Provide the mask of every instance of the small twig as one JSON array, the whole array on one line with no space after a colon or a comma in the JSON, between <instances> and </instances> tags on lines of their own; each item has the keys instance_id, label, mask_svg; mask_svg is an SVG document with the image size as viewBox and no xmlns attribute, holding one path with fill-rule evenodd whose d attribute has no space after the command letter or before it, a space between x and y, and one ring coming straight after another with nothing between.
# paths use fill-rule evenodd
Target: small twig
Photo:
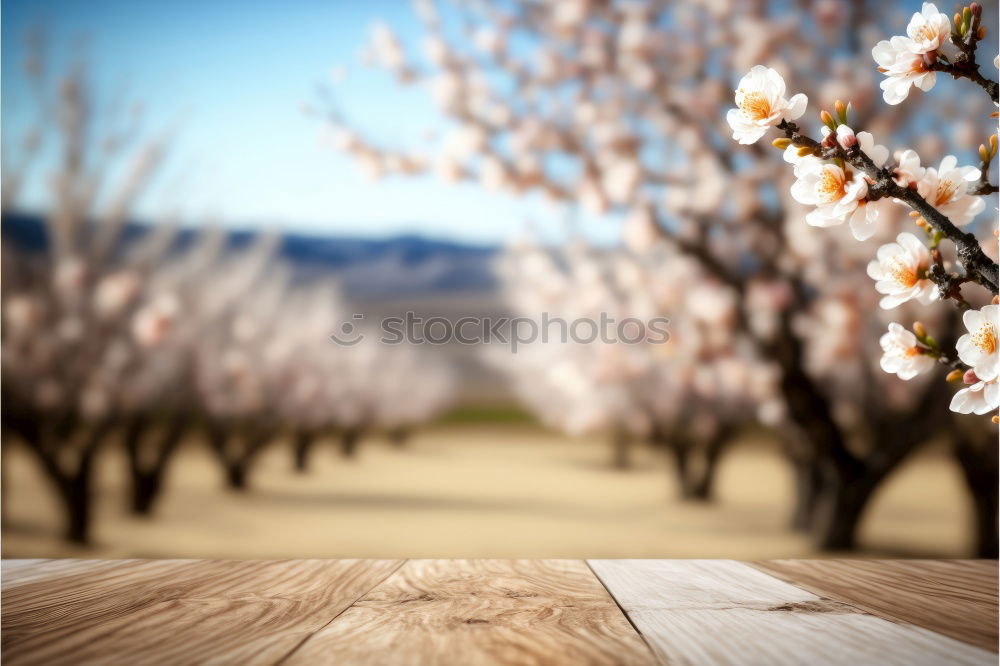
<instances>
[{"instance_id":1,"label":"small twig","mask_svg":"<svg viewBox=\"0 0 1000 666\"><path fill-rule=\"evenodd\" d=\"M969 193L975 195L989 195L1000 191L997 185L990 184L988 181L988 173L990 162L986 161L981 161L979 166L980 174L980 178L976 181L975 185L968 190Z\"/></svg>"},{"instance_id":2,"label":"small twig","mask_svg":"<svg viewBox=\"0 0 1000 666\"><path fill-rule=\"evenodd\" d=\"M984 77L980 72L976 59L976 52L980 37L980 25L981 7L974 12L971 24L963 35L956 32L951 35L951 42L959 49L960 53L952 63L939 54L937 59L928 66L930 70L949 74L955 79L966 78L981 86L989 95L994 103L1000 103L1000 84Z\"/></svg>"}]
</instances>

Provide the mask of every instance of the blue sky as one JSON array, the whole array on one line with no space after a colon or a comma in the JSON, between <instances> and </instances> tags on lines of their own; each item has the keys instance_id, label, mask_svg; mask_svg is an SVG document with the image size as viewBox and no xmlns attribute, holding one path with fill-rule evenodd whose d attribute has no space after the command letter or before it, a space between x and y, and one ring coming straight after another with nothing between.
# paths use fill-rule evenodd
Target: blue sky
<instances>
[{"instance_id":1,"label":"blue sky","mask_svg":"<svg viewBox=\"0 0 1000 666\"><path fill-rule=\"evenodd\" d=\"M478 242L500 241L522 230L526 218L554 232L564 227L563 214L537 201L519 201L504 195L487 193L473 185L453 187L428 177L369 182L348 158L320 144L320 121L303 115L300 105L316 100L316 84L330 81L335 66L346 65L350 73L335 89L342 107L353 121L388 143L410 143L439 119L428 97L420 89L400 89L384 71L361 67L358 56L373 22L383 19L413 45L419 38L419 23L406 0L287 0L280 2L245 0L142 2L122 0L7 0L2 9L3 140L11 140L26 114L23 35L33 24L46 26L55 64L67 61L74 41L85 37L91 73L99 92L108 92L125 82L131 99L141 100L147 109L147 128L179 127L159 183L138 203L140 217L154 217L164 209L164 192L184 192L182 212L191 221L210 217L235 226L277 226L321 233L379 236L409 231ZM44 168L31 179L22 199L26 206L38 208L45 201ZM590 220L584 229L591 237L610 239L616 234L614 222Z\"/></svg>"}]
</instances>

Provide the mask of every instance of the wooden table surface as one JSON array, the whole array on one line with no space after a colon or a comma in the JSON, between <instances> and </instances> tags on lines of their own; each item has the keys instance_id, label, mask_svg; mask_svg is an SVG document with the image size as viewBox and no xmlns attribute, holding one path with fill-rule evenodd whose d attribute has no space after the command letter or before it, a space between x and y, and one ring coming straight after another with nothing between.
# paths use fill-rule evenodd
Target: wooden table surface
<instances>
[{"instance_id":1,"label":"wooden table surface","mask_svg":"<svg viewBox=\"0 0 1000 666\"><path fill-rule=\"evenodd\" d=\"M172 560L6 560L2 568L2 657L5 664L400 664L782 664L997 664L997 561L889 560L780 560L753 562L722 560L299 560L273 561Z\"/></svg>"}]
</instances>

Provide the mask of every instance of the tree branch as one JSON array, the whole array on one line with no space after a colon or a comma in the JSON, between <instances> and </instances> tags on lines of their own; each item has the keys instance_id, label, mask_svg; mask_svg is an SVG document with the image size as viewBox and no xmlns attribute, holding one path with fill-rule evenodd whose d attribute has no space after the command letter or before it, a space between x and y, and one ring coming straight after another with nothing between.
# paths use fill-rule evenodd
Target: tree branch
<instances>
[{"instance_id":1,"label":"tree branch","mask_svg":"<svg viewBox=\"0 0 1000 666\"><path fill-rule=\"evenodd\" d=\"M954 63L949 63L937 60L927 68L933 71L937 71L949 74L955 79L966 78L983 88L988 94L994 103L998 103L998 97L1000 97L1000 84L984 77L980 72L973 56L964 53L958 57Z\"/></svg>"},{"instance_id":2,"label":"tree branch","mask_svg":"<svg viewBox=\"0 0 1000 666\"><path fill-rule=\"evenodd\" d=\"M856 144L847 150L836 143L830 146L822 144L802 134L795 123L783 121L778 127L795 146L812 148L821 159L839 158L865 173L871 181L868 190L869 200L891 197L906 204L921 215L932 227L955 244L958 257L969 277L996 295L1000 286L997 264L985 254L974 234L963 232L945 216L927 202L917 191L897 184L888 169L878 167Z\"/></svg>"}]
</instances>

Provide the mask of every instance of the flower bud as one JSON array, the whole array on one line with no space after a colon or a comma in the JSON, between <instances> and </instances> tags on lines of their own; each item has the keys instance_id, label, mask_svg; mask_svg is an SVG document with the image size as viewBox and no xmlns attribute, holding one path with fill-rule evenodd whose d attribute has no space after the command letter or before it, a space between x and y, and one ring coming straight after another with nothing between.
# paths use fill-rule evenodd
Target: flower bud
<instances>
[{"instance_id":1,"label":"flower bud","mask_svg":"<svg viewBox=\"0 0 1000 666\"><path fill-rule=\"evenodd\" d=\"M978 383L980 381L973 369L969 369L964 373L963 378L963 383L969 385Z\"/></svg>"},{"instance_id":2,"label":"flower bud","mask_svg":"<svg viewBox=\"0 0 1000 666\"><path fill-rule=\"evenodd\" d=\"M820 114L820 118L823 123L832 129L836 129L836 124L833 118L829 112L823 109Z\"/></svg>"},{"instance_id":3,"label":"flower bud","mask_svg":"<svg viewBox=\"0 0 1000 666\"><path fill-rule=\"evenodd\" d=\"M992 156L997 154L998 146L998 138L996 134L992 134L989 139L990 152Z\"/></svg>"},{"instance_id":4,"label":"flower bud","mask_svg":"<svg viewBox=\"0 0 1000 666\"><path fill-rule=\"evenodd\" d=\"M969 5L969 9L972 14L977 17L980 17L982 13L982 6L978 3L974 2Z\"/></svg>"},{"instance_id":5,"label":"flower bud","mask_svg":"<svg viewBox=\"0 0 1000 666\"><path fill-rule=\"evenodd\" d=\"M972 11L969 7L965 7L962 11L962 21L965 26L967 26L971 24L972 15Z\"/></svg>"},{"instance_id":6,"label":"flower bud","mask_svg":"<svg viewBox=\"0 0 1000 666\"><path fill-rule=\"evenodd\" d=\"M981 159L983 163L989 162L989 154L987 150L986 146L981 144L979 147L979 154Z\"/></svg>"},{"instance_id":7,"label":"flower bud","mask_svg":"<svg viewBox=\"0 0 1000 666\"><path fill-rule=\"evenodd\" d=\"M984 26L980 26L977 31L977 39L981 40L985 38L986 34L986 27Z\"/></svg>"},{"instance_id":8,"label":"flower bud","mask_svg":"<svg viewBox=\"0 0 1000 666\"><path fill-rule=\"evenodd\" d=\"M813 154L814 148L806 146L801 148L797 152L798 157L805 157L805 156Z\"/></svg>"},{"instance_id":9,"label":"flower bud","mask_svg":"<svg viewBox=\"0 0 1000 666\"><path fill-rule=\"evenodd\" d=\"M848 107L840 100L836 100L835 105L835 110L837 114L839 120L841 124L847 124L847 111Z\"/></svg>"},{"instance_id":10,"label":"flower bud","mask_svg":"<svg viewBox=\"0 0 1000 666\"><path fill-rule=\"evenodd\" d=\"M927 334L928 334L925 326L920 322L914 322L912 329L918 338L926 338Z\"/></svg>"},{"instance_id":11,"label":"flower bud","mask_svg":"<svg viewBox=\"0 0 1000 666\"><path fill-rule=\"evenodd\" d=\"M950 372L946 375L945 380L949 382L955 382L963 378L963 370L955 369Z\"/></svg>"},{"instance_id":12,"label":"flower bud","mask_svg":"<svg viewBox=\"0 0 1000 666\"><path fill-rule=\"evenodd\" d=\"M956 29L960 29L962 22L962 15L959 13L955 13L953 17L953 22Z\"/></svg>"},{"instance_id":13,"label":"flower bud","mask_svg":"<svg viewBox=\"0 0 1000 666\"><path fill-rule=\"evenodd\" d=\"M783 150L787 148L791 144L791 140L787 138L779 138L772 141L772 146Z\"/></svg>"},{"instance_id":14,"label":"flower bud","mask_svg":"<svg viewBox=\"0 0 1000 666\"><path fill-rule=\"evenodd\" d=\"M858 141L854 132L848 125L841 125L837 128L836 135L837 141L841 147L847 150L857 145Z\"/></svg>"},{"instance_id":15,"label":"flower bud","mask_svg":"<svg viewBox=\"0 0 1000 666\"><path fill-rule=\"evenodd\" d=\"M994 414L991 418L992 423L996 425L996 424L1000 424L1000 416Z\"/></svg>"}]
</instances>

